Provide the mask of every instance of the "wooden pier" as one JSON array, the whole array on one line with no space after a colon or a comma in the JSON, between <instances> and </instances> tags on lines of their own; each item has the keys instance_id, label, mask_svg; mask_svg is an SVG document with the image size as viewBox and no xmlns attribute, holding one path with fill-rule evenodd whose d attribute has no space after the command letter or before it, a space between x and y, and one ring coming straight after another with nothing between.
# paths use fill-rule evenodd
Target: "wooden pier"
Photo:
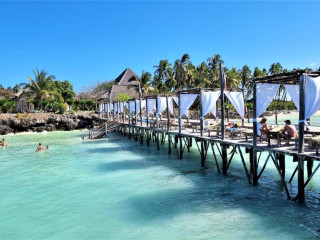
<instances>
[{"instance_id":1,"label":"wooden pier","mask_svg":"<svg viewBox=\"0 0 320 240\"><path fill-rule=\"evenodd\" d=\"M141 94L138 100L134 99L129 100L127 105L128 111L113 112L113 120L122 120L116 130L123 135L150 146L151 141L155 142L159 151L164 142L168 142L168 154L176 153L178 159L182 159L186 151L190 151L194 142L200 154L200 163L203 168L208 157L208 152L212 153L213 159L218 172L226 175L234 158L235 154L239 155L242 163L244 175L247 179L249 184L256 186L266 167L268 162L272 162L278 174L288 199L304 202L306 187L320 167L320 158L316 151L306 148L304 141L305 107L305 93L306 77L320 77L320 72L308 72L300 70L253 79L253 109L251 139L248 139L249 131L245 132L245 138L240 134L240 139L234 140L232 132L230 138L226 133L224 98L225 93L229 99L233 90L225 91L225 82L222 64L220 64L220 89L188 89L177 92L176 103L178 107L178 128L172 129L174 125L169 122L175 120L173 106L169 104L169 97L172 105L173 99L172 95L160 95L146 96L143 101ZM292 85L299 85L300 100L299 105L299 137L294 145L282 146L279 141L271 141L264 143L257 143L257 132L258 128L257 119L261 113L261 107L257 105L257 99L264 93L257 93L257 84L263 84ZM217 131L217 136L212 136L208 129L208 136L205 136L204 118L210 111L216 116L212 111L216 110L215 105L220 98L220 127ZM187 120L184 124L189 122L187 112L195 98L199 99L198 104L200 118L196 120L200 126L192 129L182 129L182 116L185 115ZM149 98L156 102L156 120L150 124L149 114L148 103ZM287 173L286 164L289 160L297 165L295 169L291 174L288 182L285 177ZM297 191L289 191L288 186L293 180L297 174ZM160 126L158 117L166 109L166 125ZM142 113L142 100L146 108L146 123ZM241 112L242 126L244 125L244 111ZM307 177L304 173L305 164L307 168ZM234 94L243 93L237 89ZM173 117L170 119L169 107ZM211 108L208 112L208 100ZM167 105L164 109L164 99ZM207 99L204 105L203 99ZM242 99L242 106L245 106ZM256 112L260 108L259 113Z\"/></svg>"},{"instance_id":2,"label":"wooden pier","mask_svg":"<svg viewBox=\"0 0 320 240\"><path fill-rule=\"evenodd\" d=\"M299 154L294 145L279 148L274 140L269 147L267 142L253 146L253 139L228 139L222 140L217 137L200 136L200 133L195 133L190 130L185 130L179 133L179 129L171 130L147 127L145 123L141 126L140 124L131 124L127 123L120 123L118 127L115 131L126 137L142 144L146 144L146 146L151 146L150 142L154 142L157 149L161 150L163 145L167 143L167 148L168 154L176 154L178 159L183 159L184 154L191 151L191 148L194 142L199 153L199 163L201 167L205 167L205 163L208 158L208 153L211 152L213 157L214 165L219 173L227 175L235 155L238 154L241 160L243 171L243 176L247 179L248 183L254 186L258 184L260 178L263 174L268 162L272 162L278 174L288 199L295 200L299 200L299 194L304 194L305 189L308 184L320 166L320 157L313 151L305 151ZM298 175L298 191L290 192L288 187L298 172L299 159L302 159L303 165L307 165L307 179L303 178L303 184L301 187ZM287 175L286 164L287 160L297 164L295 170L291 173L288 181L286 181L286 173ZM257 159L253 158L255 152L257 155ZM318 163L314 169L314 162ZM292 157L292 160L286 157Z\"/></svg>"}]
</instances>

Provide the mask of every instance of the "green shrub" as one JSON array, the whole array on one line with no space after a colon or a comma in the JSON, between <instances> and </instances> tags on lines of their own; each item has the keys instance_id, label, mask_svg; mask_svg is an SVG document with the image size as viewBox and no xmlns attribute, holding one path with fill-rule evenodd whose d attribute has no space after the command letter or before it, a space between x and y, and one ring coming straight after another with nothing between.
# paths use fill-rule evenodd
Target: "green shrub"
<instances>
[{"instance_id":1,"label":"green shrub","mask_svg":"<svg viewBox=\"0 0 320 240\"><path fill-rule=\"evenodd\" d=\"M116 101L127 101L132 98L131 96L126 93L119 93L116 99Z\"/></svg>"},{"instance_id":2,"label":"green shrub","mask_svg":"<svg viewBox=\"0 0 320 240\"><path fill-rule=\"evenodd\" d=\"M292 102L294 101L277 101L273 100L267 109L267 110L271 111L278 110L296 110L296 107L294 103Z\"/></svg>"},{"instance_id":3,"label":"green shrub","mask_svg":"<svg viewBox=\"0 0 320 240\"><path fill-rule=\"evenodd\" d=\"M62 114L66 112L68 108L68 105L65 103L61 103L60 102L59 107L58 111L59 109L59 114Z\"/></svg>"},{"instance_id":4,"label":"green shrub","mask_svg":"<svg viewBox=\"0 0 320 240\"><path fill-rule=\"evenodd\" d=\"M76 111L75 110L71 110L71 114L76 114Z\"/></svg>"},{"instance_id":5,"label":"green shrub","mask_svg":"<svg viewBox=\"0 0 320 240\"><path fill-rule=\"evenodd\" d=\"M0 99L0 112L6 113L10 113L14 112L16 103L15 101L11 101L6 99Z\"/></svg>"}]
</instances>

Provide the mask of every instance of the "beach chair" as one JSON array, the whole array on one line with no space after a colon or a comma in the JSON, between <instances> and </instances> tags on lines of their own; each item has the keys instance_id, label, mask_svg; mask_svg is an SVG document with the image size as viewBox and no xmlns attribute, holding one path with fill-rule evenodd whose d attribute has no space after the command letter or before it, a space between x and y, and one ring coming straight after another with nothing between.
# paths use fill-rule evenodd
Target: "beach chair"
<instances>
[{"instance_id":1,"label":"beach chair","mask_svg":"<svg viewBox=\"0 0 320 240\"><path fill-rule=\"evenodd\" d=\"M177 120L173 119L172 118L169 122L169 127L171 131L171 127L174 127L176 130L179 126L179 122L178 124Z\"/></svg>"},{"instance_id":2,"label":"beach chair","mask_svg":"<svg viewBox=\"0 0 320 240\"><path fill-rule=\"evenodd\" d=\"M211 125L206 126L206 128L208 132L208 137L211 137L211 132L216 132L216 136L219 137L220 133L220 127L221 125L220 124L222 123L218 122L214 122L216 123L212 123Z\"/></svg>"},{"instance_id":3,"label":"beach chair","mask_svg":"<svg viewBox=\"0 0 320 240\"><path fill-rule=\"evenodd\" d=\"M307 142L308 140L308 146L311 150L313 147L316 151L316 155L319 155L320 138L320 136L312 137L313 136L309 137L311 136L305 136L304 138Z\"/></svg>"}]
</instances>

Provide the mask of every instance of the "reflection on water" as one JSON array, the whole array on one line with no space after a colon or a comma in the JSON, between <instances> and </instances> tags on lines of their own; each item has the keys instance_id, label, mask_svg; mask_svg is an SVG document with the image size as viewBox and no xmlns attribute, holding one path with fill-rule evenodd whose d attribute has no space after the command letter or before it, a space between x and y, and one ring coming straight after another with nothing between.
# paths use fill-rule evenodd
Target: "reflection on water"
<instances>
[{"instance_id":1,"label":"reflection on water","mask_svg":"<svg viewBox=\"0 0 320 240\"><path fill-rule=\"evenodd\" d=\"M239 156L236 155L230 166L228 175L218 174L211 153L209 153L206 169L200 168L200 156L195 146L190 153L185 153L183 160L178 160L176 154L168 155L166 149L158 151L154 145L148 147L114 134L108 139L93 141L81 141L81 132L55 132L46 134L7 136L8 149L0 149L0 239L314 239L320 235L319 207L320 180L318 174L307 189L307 204L300 204L287 200L276 169L269 162L257 188L248 184ZM34 150L39 142L50 145L51 150L35 154ZM296 165L287 160L287 180ZM290 187L292 192L296 191L296 178Z\"/></svg>"}]
</instances>

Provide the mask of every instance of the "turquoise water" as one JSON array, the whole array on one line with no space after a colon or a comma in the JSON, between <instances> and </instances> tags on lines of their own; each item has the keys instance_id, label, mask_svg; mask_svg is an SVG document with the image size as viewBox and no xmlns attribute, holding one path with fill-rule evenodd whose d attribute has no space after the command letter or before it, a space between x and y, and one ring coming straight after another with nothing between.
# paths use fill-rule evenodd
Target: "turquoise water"
<instances>
[{"instance_id":1,"label":"turquoise water","mask_svg":"<svg viewBox=\"0 0 320 240\"><path fill-rule=\"evenodd\" d=\"M299 119L298 113L293 116L285 115L278 116L278 124L281 125L285 125L284 121L288 119L291 120L292 124L297 125L298 125ZM311 126L313 126L320 127L320 116L313 116L315 117L311 117L310 122L311 120ZM270 124L275 124L275 117L273 116L269 117L267 117L267 122ZM260 117L259 120L261 119Z\"/></svg>"},{"instance_id":2,"label":"turquoise water","mask_svg":"<svg viewBox=\"0 0 320 240\"><path fill-rule=\"evenodd\" d=\"M178 160L175 154L169 155L165 149L157 151L154 145L148 147L114 134L108 139L93 141L82 141L80 137L83 132L54 132L30 135L6 136L9 148L0 150L0 239L149 239L316 239L320 234L319 207L320 201L320 179L318 175L308 188L306 205L287 200L277 174L270 163L257 188L248 184L238 155L231 164L228 176L217 173L210 153L207 162L208 169L201 169L199 154L194 146L191 153L185 153L184 160ZM39 142L51 145L51 150L35 154L34 150ZM288 172L296 166L288 163ZM290 190L295 191L296 179Z\"/></svg>"}]
</instances>

